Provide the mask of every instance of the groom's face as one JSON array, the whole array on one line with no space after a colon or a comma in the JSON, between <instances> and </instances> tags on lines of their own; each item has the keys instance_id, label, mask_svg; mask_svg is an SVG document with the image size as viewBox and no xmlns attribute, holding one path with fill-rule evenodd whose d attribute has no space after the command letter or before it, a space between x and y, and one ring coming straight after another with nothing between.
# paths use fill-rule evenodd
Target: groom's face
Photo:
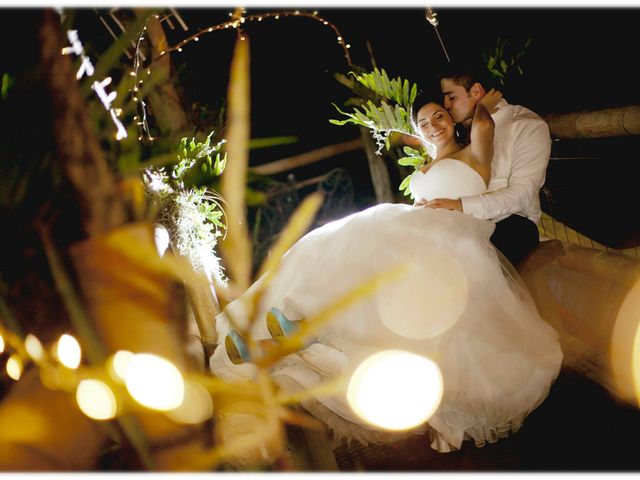
<instances>
[{"instance_id":1,"label":"groom's face","mask_svg":"<svg viewBox=\"0 0 640 480\"><path fill-rule=\"evenodd\" d=\"M441 88L443 96L443 105L449 112L455 123L462 123L472 118L477 101L464 87L455 83L449 79L441 79Z\"/></svg>"}]
</instances>

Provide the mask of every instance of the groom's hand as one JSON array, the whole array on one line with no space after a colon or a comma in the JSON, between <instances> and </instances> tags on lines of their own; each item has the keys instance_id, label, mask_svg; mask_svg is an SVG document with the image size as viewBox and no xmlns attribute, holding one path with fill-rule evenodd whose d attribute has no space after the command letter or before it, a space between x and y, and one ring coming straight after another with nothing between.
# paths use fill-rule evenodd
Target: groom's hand
<instances>
[{"instance_id":1,"label":"groom's hand","mask_svg":"<svg viewBox=\"0 0 640 480\"><path fill-rule=\"evenodd\" d=\"M427 202L423 201L420 205L430 208L441 208L449 210L453 210L463 212L462 203L460 199L451 200L453 199L435 199Z\"/></svg>"}]
</instances>

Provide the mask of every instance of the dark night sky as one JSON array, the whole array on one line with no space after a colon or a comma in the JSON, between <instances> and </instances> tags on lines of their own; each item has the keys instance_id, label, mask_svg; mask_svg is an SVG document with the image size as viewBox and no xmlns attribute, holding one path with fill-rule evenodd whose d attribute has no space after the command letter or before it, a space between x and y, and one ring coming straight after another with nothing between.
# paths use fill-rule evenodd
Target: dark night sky
<instances>
[{"instance_id":1,"label":"dark night sky","mask_svg":"<svg viewBox=\"0 0 640 480\"><path fill-rule=\"evenodd\" d=\"M525 75L511 78L504 89L507 100L527 106L542 115L639 104L637 53L639 45L640 8L590 6L586 8L513 7L501 8L484 6L479 8L459 7L452 8L436 7L440 32L451 59L481 58L482 50L494 47L498 37L509 39L515 47L533 39L521 60ZM351 94L331 76L332 72L347 72L347 65L332 30L309 18L291 17L244 24L251 42L252 130L253 138L289 135L299 138L294 144L251 151L251 164L256 165L358 137L356 128L330 125L329 118L341 118L331 102L341 105ZM557 201L556 216L604 243L601 232L620 232L624 238L640 237L640 220L631 226L628 218L611 213L639 204L637 181L640 171L638 136L614 139L555 142L547 179ZM391 77L401 76L417 83L426 92L437 86L436 75L446 61L433 27L425 20L425 8L404 6L396 8L381 7L359 8L314 7L305 5L301 10L313 11L335 24L351 47L353 63L369 68L370 62L366 42L370 41L377 65L384 68ZM187 102L218 106L224 101L235 34L231 29L202 35L200 40L171 55ZM356 151L294 172L296 179L309 178L339 166L346 169L353 179L357 201L361 207L374 200L364 152ZM226 21L232 8L177 7L190 30L166 30L172 46L201 28ZM79 33L86 44L104 48L113 41L92 8L78 10ZM9 11L2 11L6 26L2 38L15 39L25 32L12 32ZM247 14L286 9L282 7L247 7ZM577 157L593 157L593 161L554 161L553 157ZM398 171L390 164L391 177ZM599 197L606 197L608 202L597 202ZM600 224L593 228L594 217ZM612 247L619 239L610 240Z\"/></svg>"},{"instance_id":2,"label":"dark night sky","mask_svg":"<svg viewBox=\"0 0 640 480\"><path fill-rule=\"evenodd\" d=\"M451 59L481 58L482 50L494 47L498 37L507 38L516 46L533 39L521 60L525 75L511 78L505 88L505 96L511 102L525 105L542 115L638 104L640 83L636 55L640 42L637 31L640 20L640 9L636 8L437 8L440 32ZM357 137L359 133L355 127L338 127L328 123L328 118L340 118L331 103L339 104L349 97L349 91L333 79L330 72L346 72L346 64L333 31L308 18L290 18L246 24L251 41L252 69L252 133L254 137L296 135L300 140L294 145L252 151L251 162L256 164L297 154L326 145ZM639 215L628 216L639 202L637 184L640 172L638 136L615 139L555 142L552 157L593 157L580 163L569 160L551 160L546 181L555 202L550 213L587 235L611 246L621 246L640 235ZM319 14L335 24L352 47L350 51L355 64L370 67L366 41L370 41L377 64L393 76L399 75L418 83L423 91L433 89L437 71L447 62L433 28L426 20L424 8L318 8ZM224 97L234 36L232 32L222 31L208 36L173 57L177 66L183 62L186 92L201 101ZM363 205L372 201L372 192L365 155L358 151L294 172L297 178L307 178L337 167L346 168L354 180L357 200ZM192 29L223 21L231 10L179 9Z\"/></svg>"}]
</instances>

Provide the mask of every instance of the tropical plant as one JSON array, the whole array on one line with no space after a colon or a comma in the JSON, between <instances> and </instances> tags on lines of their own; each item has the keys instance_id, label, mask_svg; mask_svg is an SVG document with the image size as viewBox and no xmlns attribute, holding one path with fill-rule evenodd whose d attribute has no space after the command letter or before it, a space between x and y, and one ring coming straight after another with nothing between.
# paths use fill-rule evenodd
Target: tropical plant
<instances>
[{"instance_id":1,"label":"tropical plant","mask_svg":"<svg viewBox=\"0 0 640 480\"><path fill-rule=\"evenodd\" d=\"M509 39L498 37L494 48L489 50L482 49L483 59L487 69L494 78L503 86L506 80L515 70L522 76L523 70L519 62L521 58L524 54L526 49L530 44L533 39L528 38L519 51L513 51L507 47L510 43Z\"/></svg>"},{"instance_id":2,"label":"tropical plant","mask_svg":"<svg viewBox=\"0 0 640 480\"><path fill-rule=\"evenodd\" d=\"M356 81L339 74L335 77L359 96L357 99L351 99L348 103L356 105L351 113L343 111L334 104L335 108L348 119L342 120L331 119L330 123L341 126L348 124L352 124L368 128L376 142L378 147L377 153L381 153L384 147L388 151L392 149L391 140L395 134L406 134L414 136L420 136L412 118L412 106L418 92L418 85L400 77L390 79L385 70L374 68L373 72L365 73L348 72ZM403 179L399 187L407 197L412 195L408 187L411 178L421 167L435 156L435 152L426 143L424 148L416 149L406 146L403 149L404 156L397 158L397 163L402 167L412 167L413 171Z\"/></svg>"},{"instance_id":3,"label":"tropical plant","mask_svg":"<svg viewBox=\"0 0 640 480\"><path fill-rule=\"evenodd\" d=\"M220 151L226 140L222 140L211 146L211 138L214 132L212 132L200 143L194 137L189 141L185 136L181 139L177 154L177 163L171 167L149 168L144 173L145 182L158 211L158 221L169 231L172 242L181 254L188 258L196 270L213 274L217 281L224 283L224 278L219 262L214 253L218 238L223 234L225 226L222 220L224 212L221 206L219 194L205 186L198 186L193 182L203 176L208 177L218 177L224 170L228 156Z\"/></svg>"}]
</instances>

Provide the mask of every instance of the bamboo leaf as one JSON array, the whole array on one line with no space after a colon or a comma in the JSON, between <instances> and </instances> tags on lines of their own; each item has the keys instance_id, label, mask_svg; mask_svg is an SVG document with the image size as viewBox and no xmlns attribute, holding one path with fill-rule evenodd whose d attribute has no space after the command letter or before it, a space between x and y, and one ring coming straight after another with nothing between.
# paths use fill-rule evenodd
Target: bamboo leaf
<instances>
[{"instance_id":1,"label":"bamboo leaf","mask_svg":"<svg viewBox=\"0 0 640 480\"><path fill-rule=\"evenodd\" d=\"M224 173L221 178L221 193L227 204L228 225L226 238L221 242L221 251L233 280L243 291L249 287L251 277L252 263L251 245L245 215L245 193L248 164L248 147L250 136L250 95L249 40L239 38L236 43L231 66L228 93L228 111L227 146L226 150L229 160Z\"/></svg>"}]
</instances>

